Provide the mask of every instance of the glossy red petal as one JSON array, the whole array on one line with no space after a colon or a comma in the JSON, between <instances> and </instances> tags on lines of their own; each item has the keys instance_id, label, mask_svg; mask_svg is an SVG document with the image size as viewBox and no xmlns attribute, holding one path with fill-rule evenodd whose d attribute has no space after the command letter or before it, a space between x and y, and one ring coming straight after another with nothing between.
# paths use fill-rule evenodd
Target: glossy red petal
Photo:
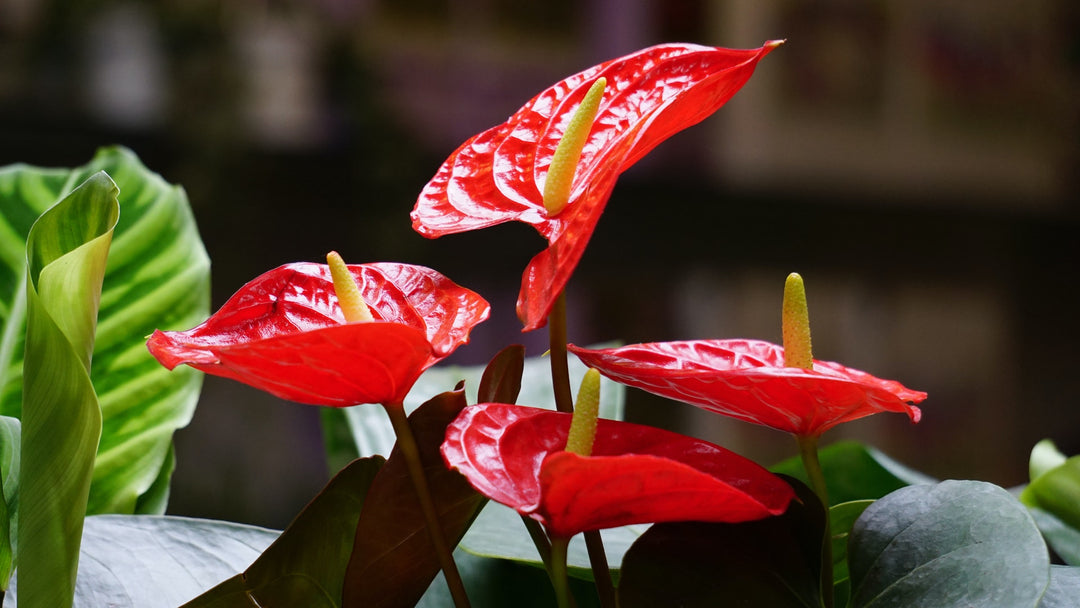
<instances>
[{"instance_id":1,"label":"glossy red petal","mask_svg":"<svg viewBox=\"0 0 1080 608\"><path fill-rule=\"evenodd\" d=\"M651 427L600 419L592 457L581 457L563 451L570 422L569 414L505 404L482 404L466 409L448 429L442 451L445 462L462 473L479 492L543 523L554 534L568 537L578 532L639 523L692 520L737 522L758 519L783 512L793 496L790 486L753 462L710 443Z\"/></svg>"},{"instance_id":2,"label":"glossy red petal","mask_svg":"<svg viewBox=\"0 0 1080 608\"><path fill-rule=\"evenodd\" d=\"M686 44L663 44L600 64L565 79L537 95L504 123L473 137L451 154L423 190L412 213L413 228L428 238L481 228L512 220L532 224L552 245L527 268L517 308L527 331L543 325L555 296L561 291L581 256L615 184L618 175L671 135L701 121L721 107L749 79L759 60L780 43L771 42L756 50L735 50ZM547 215L541 195L553 154L573 113L592 83L603 75L608 84L574 178L568 208L552 218Z\"/></svg>"},{"instance_id":3,"label":"glossy red petal","mask_svg":"<svg viewBox=\"0 0 1080 608\"><path fill-rule=\"evenodd\" d=\"M246 341L208 346L197 339L187 341L183 332L155 332L150 341L150 348L169 369L183 362L210 374L233 379L287 400L313 405L342 407L365 403L400 403L433 356L430 345L419 329L400 324L376 321L369 323L340 325Z\"/></svg>"},{"instance_id":4,"label":"glossy red petal","mask_svg":"<svg viewBox=\"0 0 1080 608\"><path fill-rule=\"evenodd\" d=\"M397 263L349 266L376 321L346 325L333 288L327 265L297 262L271 270L246 284L204 323L188 331L156 332L147 343L152 354L169 369L185 363L211 374L233 378L289 400L318 405L344 406L362 403L390 403L402 399L420 373L467 341L470 329L488 316L489 307L481 297L428 268Z\"/></svg>"},{"instance_id":5,"label":"glossy red petal","mask_svg":"<svg viewBox=\"0 0 1080 608\"><path fill-rule=\"evenodd\" d=\"M880 379L867 373L832 362L815 360L813 371L783 366L783 348L767 342L750 340L702 340L693 341L639 344L618 348L592 350L571 345L567 348L586 364L618 382L746 421L805 436L817 436L838 424L882 412L906 413L913 422L919 422L921 411L913 405L925 399L926 393L908 389L896 381Z\"/></svg>"}]
</instances>

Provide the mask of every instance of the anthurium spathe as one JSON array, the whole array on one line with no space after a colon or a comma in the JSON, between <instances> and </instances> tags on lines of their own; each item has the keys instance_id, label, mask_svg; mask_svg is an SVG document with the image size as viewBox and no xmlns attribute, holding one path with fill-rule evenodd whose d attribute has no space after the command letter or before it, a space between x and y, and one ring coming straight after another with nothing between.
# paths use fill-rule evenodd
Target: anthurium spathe
<instances>
[{"instance_id":1,"label":"anthurium spathe","mask_svg":"<svg viewBox=\"0 0 1080 608\"><path fill-rule=\"evenodd\" d=\"M578 262L613 189L618 175L671 135L697 123L716 111L748 81L759 60L781 43L775 40L753 50L735 50L687 44L661 44L606 62L569 77L541 92L502 124L474 136L452 153L421 193L412 214L414 229L429 238L491 226L513 220L531 224L549 241L549 247L532 259L525 271L517 304L518 314L527 331L543 326L555 299L561 293ZM569 192L565 208L561 203L549 211L543 199L553 157L590 89L603 78L602 96L578 159L568 178Z\"/></svg>"},{"instance_id":2,"label":"anthurium spathe","mask_svg":"<svg viewBox=\"0 0 1080 608\"><path fill-rule=\"evenodd\" d=\"M487 403L466 408L448 428L441 452L447 465L460 471L479 492L542 523L552 537L568 538L576 533L638 523L691 520L725 522L749 521L783 513L794 494L790 486L753 462L713 444L653 427L599 419L590 457L564 451L571 423L571 414L515 405Z\"/></svg>"},{"instance_id":3,"label":"anthurium spathe","mask_svg":"<svg viewBox=\"0 0 1080 608\"><path fill-rule=\"evenodd\" d=\"M414 265L383 263L348 266L374 319L369 322L346 323L327 264L293 263L271 270L245 285L203 324L186 331L156 331L147 342L151 353L169 370L183 363L211 374L235 379L290 401L326 406L348 406L363 403L400 404L419 374L467 341L471 328L488 317L489 305L478 294L459 286L432 269Z\"/></svg>"},{"instance_id":4,"label":"anthurium spathe","mask_svg":"<svg viewBox=\"0 0 1080 608\"><path fill-rule=\"evenodd\" d=\"M814 360L812 369L785 366L783 347L759 340L698 340L639 344L609 349L590 349L569 345L568 349L585 363L613 380L665 397L692 404L707 410L806 437L816 437L838 424L882 412L906 413L913 423L919 421L922 412L914 404L925 400L926 393L908 389L898 382L878 378L868 373L833 362Z\"/></svg>"}]
</instances>

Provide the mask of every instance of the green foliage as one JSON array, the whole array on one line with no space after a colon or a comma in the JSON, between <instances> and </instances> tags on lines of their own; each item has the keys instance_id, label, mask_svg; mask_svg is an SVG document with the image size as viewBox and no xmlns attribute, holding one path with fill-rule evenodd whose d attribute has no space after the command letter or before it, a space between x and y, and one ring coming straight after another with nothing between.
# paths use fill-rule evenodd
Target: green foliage
<instances>
[{"instance_id":1,"label":"green foliage","mask_svg":"<svg viewBox=\"0 0 1080 608\"><path fill-rule=\"evenodd\" d=\"M1032 452L1030 469L1032 476L1031 481L1021 494L1021 501L1030 506L1039 508L1053 515L1072 528L1080 531L1080 456L1067 458L1057 450L1053 443L1044 440L1035 446Z\"/></svg>"},{"instance_id":2,"label":"green foliage","mask_svg":"<svg viewBox=\"0 0 1080 608\"><path fill-rule=\"evenodd\" d=\"M31 223L50 206L96 172L105 171L119 188L120 214L113 235L102 286L90 377L101 408L103 425L88 503L88 513L162 513L167 495L168 483L174 464L171 454L172 433L190 420L201 384L201 374L186 368L168 372L146 352L145 337L157 328L187 327L201 321L209 314L209 262L183 190L148 170L128 149L103 147L89 164L75 169L46 169L22 165L0 168L0 322L0 414L19 417L21 411L26 288L25 247Z\"/></svg>"},{"instance_id":3,"label":"green foliage","mask_svg":"<svg viewBox=\"0 0 1080 608\"><path fill-rule=\"evenodd\" d=\"M102 421L101 411L89 376L101 286L112 233L119 213L118 188L105 173L97 173L35 221L27 240L26 329L22 382L23 388L18 527L18 572L26 606L60 607L72 604L80 541Z\"/></svg>"},{"instance_id":4,"label":"green foliage","mask_svg":"<svg viewBox=\"0 0 1080 608\"><path fill-rule=\"evenodd\" d=\"M829 499L833 506L847 502L879 498L908 485L935 482L932 478L899 464L878 450L854 441L840 441L819 449L819 457L825 478ZM800 458L796 456L770 467L770 471L795 477L804 483L809 483Z\"/></svg>"},{"instance_id":5,"label":"green foliage","mask_svg":"<svg viewBox=\"0 0 1080 608\"><path fill-rule=\"evenodd\" d=\"M74 606L78 608L174 608L222 580L245 568L278 537L279 532L247 525L168 516L101 515L86 517ZM20 595L18 580L9 593L5 606L13 606Z\"/></svg>"},{"instance_id":6,"label":"green foliage","mask_svg":"<svg viewBox=\"0 0 1080 608\"><path fill-rule=\"evenodd\" d=\"M0 412L6 419L0 452L5 491L0 520L0 587L5 587L13 565L18 563L26 605L61 606L71 603L83 520L86 513L164 513L173 467L172 432L189 421L201 383L200 375L188 369L173 375L159 366L145 349L145 338L155 327L189 323L209 313L209 265L183 192L147 170L130 151L112 148L101 150L88 165L72 170L13 165L0 170ZM5 455L20 452L17 461Z\"/></svg>"},{"instance_id":7,"label":"green foliage","mask_svg":"<svg viewBox=\"0 0 1080 608\"><path fill-rule=\"evenodd\" d=\"M976 606L1036 607L1050 580L1049 557L1040 533L1023 505L1002 488L979 481L946 481L938 484L913 486L896 491L867 508L852 529L848 552L851 577L851 607L856 608L938 608Z\"/></svg>"},{"instance_id":8,"label":"green foliage","mask_svg":"<svg viewBox=\"0 0 1080 608\"><path fill-rule=\"evenodd\" d=\"M18 493L19 487L18 481L21 438L21 424L18 419L0 415L0 591L7 589L15 565Z\"/></svg>"},{"instance_id":9,"label":"green foliage","mask_svg":"<svg viewBox=\"0 0 1080 608\"><path fill-rule=\"evenodd\" d=\"M243 573L233 576L185 605L185 608L251 608L273 606L339 607L347 564L353 548L356 524L373 481L383 466L384 460L379 456L354 461L335 476L323 490L311 501L290 525Z\"/></svg>"},{"instance_id":10,"label":"green foliage","mask_svg":"<svg viewBox=\"0 0 1080 608\"><path fill-rule=\"evenodd\" d=\"M401 450L395 447L385 465L372 484L355 529L355 542L346 572L343 601L350 606L410 606L416 603L439 571L439 562L433 550L425 519ZM446 468L438 451L448 425L466 405L463 390L438 394L417 409L409 418L440 521L450 547L456 546L486 500L471 488L462 475Z\"/></svg>"}]
</instances>

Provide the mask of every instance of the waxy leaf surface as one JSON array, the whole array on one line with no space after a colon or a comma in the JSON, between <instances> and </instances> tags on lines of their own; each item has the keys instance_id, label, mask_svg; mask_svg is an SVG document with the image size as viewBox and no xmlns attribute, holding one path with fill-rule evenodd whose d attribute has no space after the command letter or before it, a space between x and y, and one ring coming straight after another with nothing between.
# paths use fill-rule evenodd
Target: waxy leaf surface
<instances>
[{"instance_id":1,"label":"waxy leaf surface","mask_svg":"<svg viewBox=\"0 0 1080 608\"><path fill-rule=\"evenodd\" d=\"M535 257L525 270L517 307L526 331L543 326L556 297L563 290L582 254L620 174L668 137L703 120L722 106L748 81L759 60L781 43L770 42L755 50L735 50L686 44L661 44L591 67L542 91L504 122L469 139L450 155L421 193L412 214L414 229L429 238L491 226L511 220L532 224L549 242L549 247ZM542 194L551 160L573 114L592 84L602 76L608 83L573 179L568 207L551 217L543 205Z\"/></svg>"},{"instance_id":2,"label":"waxy leaf surface","mask_svg":"<svg viewBox=\"0 0 1080 608\"><path fill-rule=\"evenodd\" d=\"M838 424L885 411L906 413L913 422L918 422L922 412L912 404L925 400L926 393L908 389L896 381L880 379L867 373L832 362L815 360L813 370L784 366L783 347L766 342L753 340L700 340L690 341L637 344L618 348L593 350L569 345L568 349L589 366L617 381L665 397L691 404L713 412L803 436L817 436Z\"/></svg>"},{"instance_id":3,"label":"waxy leaf surface","mask_svg":"<svg viewBox=\"0 0 1080 608\"><path fill-rule=\"evenodd\" d=\"M1049 583L1050 565L1047 549L1034 522L1021 503L1007 491L990 483L974 481L945 481L938 484L911 486L895 491L867 508L852 527L848 548L852 608L899 608L989 606L1036 607Z\"/></svg>"},{"instance_id":4,"label":"waxy leaf surface","mask_svg":"<svg viewBox=\"0 0 1080 608\"><path fill-rule=\"evenodd\" d=\"M437 272L420 266L386 263L349 266L375 321L346 324L337 299L327 265L295 262L270 271L245 285L204 323L188 331L155 332L147 344L152 354L169 369L183 363L214 375L235 379L288 400L315 405L344 406L366 403L400 403L420 373L467 341L470 329L488 316L489 306L478 294L458 286Z\"/></svg>"},{"instance_id":5,"label":"waxy leaf surface","mask_svg":"<svg viewBox=\"0 0 1080 608\"><path fill-rule=\"evenodd\" d=\"M572 415L522 406L488 403L466 408L448 429L441 453L448 466L459 470L480 493L543 523L552 535L568 537L580 532L640 523L689 520L730 522L754 520L783 512L794 495L789 485L747 459L710 443L651 427L599 419L592 456L584 457L563 451Z\"/></svg>"},{"instance_id":6,"label":"waxy leaf surface","mask_svg":"<svg viewBox=\"0 0 1080 608\"><path fill-rule=\"evenodd\" d=\"M356 525L353 551L346 568L343 586L343 606L414 606L440 570L424 515L408 472L408 465L400 447L396 445L386 463L372 483ZM475 492L461 476L443 466L438 451L448 425L466 405L464 391L460 389L435 396L410 415L409 420L441 525L449 546L455 547L485 502L484 497Z\"/></svg>"}]
</instances>

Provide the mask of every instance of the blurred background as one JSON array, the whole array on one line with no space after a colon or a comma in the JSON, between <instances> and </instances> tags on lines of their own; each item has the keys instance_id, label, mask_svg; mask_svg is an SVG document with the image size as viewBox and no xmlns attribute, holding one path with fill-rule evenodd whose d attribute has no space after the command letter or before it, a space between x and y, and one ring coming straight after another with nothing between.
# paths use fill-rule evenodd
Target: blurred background
<instances>
[{"instance_id":1,"label":"blurred background","mask_svg":"<svg viewBox=\"0 0 1080 608\"><path fill-rule=\"evenodd\" d=\"M934 476L985 479L1007 486L1025 482L1028 451L1037 440L1050 436L1068 454L1080 453L1080 199L1080 6L1073 0L637 0L164 0L0 0L0 162L78 167L104 144L128 145L152 169L186 188L213 264L214 308L249 279L284 262L321 259L334 248L350 262L397 261L430 265L490 300L494 313L451 362L480 365L505 344L522 341L533 356L546 350L546 331L523 334L513 311L521 270L545 243L529 226L515 224L429 241L412 232L408 215L422 186L460 141L506 118L545 86L586 67L655 43L677 41L751 49L778 37L789 41L762 61L748 85L711 119L674 137L623 176L568 289L572 343L742 337L780 341L779 312L784 276L797 270L807 281L816 357L843 362L929 393L919 426L898 415L881 415L828 432L823 442L857 437ZM282 528L328 479L316 408L283 402L238 384L209 377L192 425L179 432L171 512ZM710 439L767 464L795 454L790 436L705 414L630 389L629 416Z\"/></svg>"}]
</instances>

